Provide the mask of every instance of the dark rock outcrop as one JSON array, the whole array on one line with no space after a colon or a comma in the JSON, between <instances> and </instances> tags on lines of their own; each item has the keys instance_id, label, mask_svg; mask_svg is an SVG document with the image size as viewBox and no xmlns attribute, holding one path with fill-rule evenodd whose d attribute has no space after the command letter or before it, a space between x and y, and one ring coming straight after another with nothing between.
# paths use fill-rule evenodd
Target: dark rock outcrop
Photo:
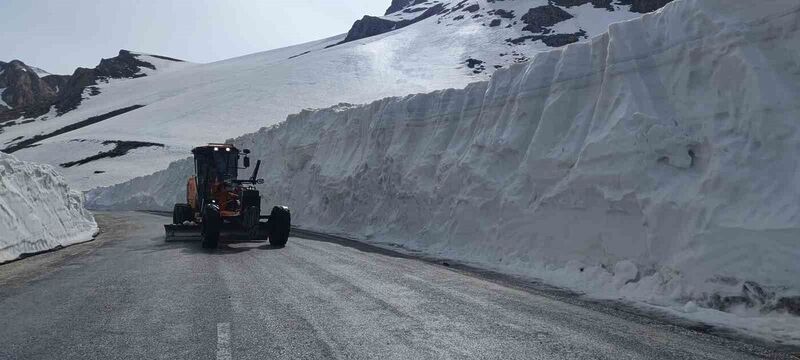
<instances>
[{"instance_id":1,"label":"dark rock outcrop","mask_svg":"<svg viewBox=\"0 0 800 360\"><path fill-rule=\"evenodd\" d=\"M509 43L516 45L525 43L527 41L541 41L546 45L550 47L559 47L580 41L580 39L586 37L586 32L583 30L575 33L540 35L534 35L524 36L517 38L511 38L504 40Z\"/></svg>"},{"instance_id":2,"label":"dark rock outcrop","mask_svg":"<svg viewBox=\"0 0 800 360\"><path fill-rule=\"evenodd\" d=\"M387 15L400 11L409 6L412 6L421 3L423 3L427 0L393 0L390 6L387 10L385 15Z\"/></svg>"},{"instance_id":3,"label":"dark rock outcrop","mask_svg":"<svg viewBox=\"0 0 800 360\"><path fill-rule=\"evenodd\" d=\"M476 12L480 10L480 6L478 4L474 4L464 8L464 10L463 11L472 13Z\"/></svg>"},{"instance_id":4,"label":"dark rock outcrop","mask_svg":"<svg viewBox=\"0 0 800 360\"><path fill-rule=\"evenodd\" d=\"M436 15L440 14L446 10L444 4L438 4L429 8L413 19L398 21L394 21L372 16L365 16L360 20L356 21L344 40L336 44L329 46L330 47L346 43L381 34L408 26Z\"/></svg>"},{"instance_id":5,"label":"dark rock outcrop","mask_svg":"<svg viewBox=\"0 0 800 360\"><path fill-rule=\"evenodd\" d=\"M544 33L549 32L549 28L563 21L573 18L573 16L559 7L550 4L530 9L521 19L527 26L522 29L525 31L529 31L535 33Z\"/></svg>"},{"instance_id":6,"label":"dark rock outcrop","mask_svg":"<svg viewBox=\"0 0 800 360\"><path fill-rule=\"evenodd\" d=\"M97 84L98 78L94 69L78 68L75 71L68 81L61 93L58 100L54 105L56 106L58 114L60 115L75 109L82 102L83 93L85 88Z\"/></svg>"},{"instance_id":7,"label":"dark rock outcrop","mask_svg":"<svg viewBox=\"0 0 800 360\"><path fill-rule=\"evenodd\" d=\"M56 98L57 94L55 90L46 82L40 78L32 68L18 60L14 60L2 66L3 73L0 76L0 88L5 88L2 97L3 101L13 108L20 108L33 105L39 102L49 102Z\"/></svg>"},{"instance_id":8,"label":"dark rock outcrop","mask_svg":"<svg viewBox=\"0 0 800 360\"><path fill-rule=\"evenodd\" d=\"M127 141L111 140L102 142L102 145L114 145L114 148L108 151L104 151L89 157L79 160L60 164L61 167L67 168L84 165L97 160L119 157L123 156L136 149L148 147L157 147L164 148L164 144L148 142L134 141Z\"/></svg>"},{"instance_id":9,"label":"dark rock outcrop","mask_svg":"<svg viewBox=\"0 0 800 360\"><path fill-rule=\"evenodd\" d=\"M63 81L58 75L49 75L44 78L40 78L35 70L17 59L8 63L0 62L0 89L5 89L0 96L9 107L0 106L0 123L25 117L35 117L40 116L48 112L51 104L56 100Z\"/></svg>"},{"instance_id":10,"label":"dark rock outcrop","mask_svg":"<svg viewBox=\"0 0 800 360\"><path fill-rule=\"evenodd\" d=\"M582 30L576 33L556 34L542 36L541 41L546 45L550 47L560 47L580 41L580 39L586 37L586 32Z\"/></svg>"},{"instance_id":11,"label":"dark rock outcrop","mask_svg":"<svg viewBox=\"0 0 800 360\"><path fill-rule=\"evenodd\" d=\"M364 16L363 18L355 22L345 38L341 43L345 43L373 36L385 33L393 30L397 28L399 22L392 21L377 17L369 16Z\"/></svg>"},{"instance_id":12,"label":"dark rock outcrop","mask_svg":"<svg viewBox=\"0 0 800 360\"><path fill-rule=\"evenodd\" d=\"M575 6L580 6L585 4L590 3L597 8L604 8L613 11L612 0L552 0L552 3L556 5L561 6L568 8Z\"/></svg>"},{"instance_id":13,"label":"dark rock outcrop","mask_svg":"<svg viewBox=\"0 0 800 360\"><path fill-rule=\"evenodd\" d=\"M10 154L25 148L36 146L38 142L76 130L104 121L109 119L138 109L144 107L144 105L135 105L120 109L107 113L89 118L66 126L49 133L43 134L39 134L29 138L10 145L0 151Z\"/></svg>"},{"instance_id":14,"label":"dark rock outcrop","mask_svg":"<svg viewBox=\"0 0 800 360\"><path fill-rule=\"evenodd\" d=\"M496 10L490 11L490 15L491 14L501 17L500 18L510 19L514 18L514 11L509 11L502 9L498 9Z\"/></svg>"},{"instance_id":15,"label":"dark rock outcrop","mask_svg":"<svg viewBox=\"0 0 800 360\"><path fill-rule=\"evenodd\" d=\"M65 87L70 80L71 76L67 75L48 75L42 78L46 83L58 93Z\"/></svg>"},{"instance_id":16,"label":"dark rock outcrop","mask_svg":"<svg viewBox=\"0 0 800 360\"><path fill-rule=\"evenodd\" d=\"M144 68L155 70L156 69L154 65L138 59L136 55L126 50L120 50L118 56L107 59L102 59L99 65L93 69L78 68L68 80L55 105L59 115L75 109L82 102L84 90L88 87L97 85L99 81L111 79L129 79L147 76L140 71ZM181 61L176 59L170 59L174 61ZM96 92L91 95L95 95L100 92ZM169 59L164 57L159 57L163 59Z\"/></svg>"},{"instance_id":17,"label":"dark rock outcrop","mask_svg":"<svg viewBox=\"0 0 800 360\"><path fill-rule=\"evenodd\" d=\"M646 13L655 11L663 7L674 0L618 0L619 5L631 5L630 11L634 12L641 13Z\"/></svg>"},{"instance_id":18,"label":"dark rock outcrop","mask_svg":"<svg viewBox=\"0 0 800 360\"><path fill-rule=\"evenodd\" d=\"M481 73L486 70L485 66L485 62L481 60L478 59L468 58L465 62L468 68L473 69L473 73L477 74Z\"/></svg>"},{"instance_id":19,"label":"dark rock outcrop","mask_svg":"<svg viewBox=\"0 0 800 360\"><path fill-rule=\"evenodd\" d=\"M156 69L154 65L140 60L130 52L126 50L121 50L116 58L102 59L99 65L94 69L95 73L98 78L111 78L115 79L144 77L145 75L140 72L142 68Z\"/></svg>"},{"instance_id":20,"label":"dark rock outcrop","mask_svg":"<svg viewBox=\"0 0 800 360\"><path fill-rule=\"evenodd\" d=\"M673 0L617 0L616 5L629 5L632 7L629 9L633 12L642 13L652 12L661 8ZM579 6L590 3L597 8L604 8L613 11L614 9L613 5L614 1L612 0L549 0L552 4L568 8L575 6Z\"/></svg>"}]
</instances>

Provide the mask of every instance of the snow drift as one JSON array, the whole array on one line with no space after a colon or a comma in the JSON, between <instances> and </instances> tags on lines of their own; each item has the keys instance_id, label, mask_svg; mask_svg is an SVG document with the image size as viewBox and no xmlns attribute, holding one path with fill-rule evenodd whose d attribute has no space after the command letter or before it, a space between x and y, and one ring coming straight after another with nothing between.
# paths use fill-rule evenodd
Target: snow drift
<instances>
[{"instance_id":1,"label":"snow drift","mask_svg":"<svg viewBox=\"0 0 800 360\"><path fill-rule=\"evenodd\" d=\"M98 229L92 214L84 208L83 194L70 190L62 177L50 166L20 161L10 155L0 152L0 235L0 263L16 259L23 254L34 253L89 240L94 236Z\"/></svg>"},{"instance_id":2,"label":"snow drift","mask_svg":"<svg viewBox=\"0 0 800 360\"><path fill-rule=\"evenodd\" d=\"M265 206L279 203L291 206L298 224L330 232L337 231L540 278L603 296L621 296L658 304L682 304L692 300L709 307L730 311L774 310L796 312L800 289L800 169L796 155L800 149L798 126L800 86L800 8L795 0L772 0L753 3L716 0L683 0L642 18L612 25L607 34L537 55L531 62L496 72L491 81L471 84L468 88L386 99L362 106L345 105L291 115L286 122L234 140L238 146L253 149L254 157L263 160ZM91 206L103 208L169 208L183 197L184 179L191 171L191 160L174 162L168 170L88 194Z\"/></svg>"}]
</instances>

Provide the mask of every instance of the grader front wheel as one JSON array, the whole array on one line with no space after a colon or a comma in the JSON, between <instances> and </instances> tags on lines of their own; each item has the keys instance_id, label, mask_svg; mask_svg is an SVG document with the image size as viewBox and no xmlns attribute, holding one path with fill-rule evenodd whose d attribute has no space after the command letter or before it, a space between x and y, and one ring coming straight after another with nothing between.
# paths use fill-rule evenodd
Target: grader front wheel
<instances>
[{"instance_id":1,"label":"grader front wheel","mask_svg":"<svg viewBox=\"0 0 800 360\"><path fill-rule=\"evenodd\" d=\"M222 223L222 219L218 211L213 206L208 206L205 210L202 219L201 229L202 243L202 247L208 249L213 249L217 247Z\"/></svg>"},{"instance_id":2,"label":"grader front wheel","mask_svg":"<svg viewBox=\"0 0 800 360\"><path fill-rule=\"evenodd\" d=\"M269 220L269 241L272 246L280 248L284 247L288 241L291 227L291 215L288 207L276 206L272 210Z\"/></svg>"}]
</instances>

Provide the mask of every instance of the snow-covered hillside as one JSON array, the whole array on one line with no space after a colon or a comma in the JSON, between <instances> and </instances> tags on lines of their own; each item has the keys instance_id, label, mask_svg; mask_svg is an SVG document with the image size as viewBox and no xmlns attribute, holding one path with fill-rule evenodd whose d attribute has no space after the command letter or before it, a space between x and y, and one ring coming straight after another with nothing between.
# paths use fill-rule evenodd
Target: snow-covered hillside
<instances>
[{"instance_id":1,"label":"snow-covered hillside","mask_svg":"<svg viewBox=\"0 0 800 360\"><path fill-rule=\"evenodd\" d=\"M94 236L98 229L92 214L84 208L83 194L70 189L61 175L48 165L40 165L18 160L13 156L0 152L0 235L0 263L16 259L21 255L38 252L89 240Z\"/></svg>"},{"instance_id":2,"label":"snow-covered hillside","mask_svg":"<svg viewBox=\"0 0 800 360\"><path fill-rule=\"evenodd\" d=\"M394 2L394 11L385 17L361 19L349 33L314 42L204 65L165 61L157 63L162 58L133 53L137 59L155 65L156 70L144 77L132 79L112 79L87 88L77 109L58 116L58 109L34 119L12 119L14 126L5 126L0 134L0 148L12 148L18 158L57 165L72 185L83 190L117 183L165 168L171 161L185 157L192 146L211 141L219 141L274 124L303 109L327 107L340 102L363 103L386 97L466 85L471 82L488 79L496 69L527 60L537 52L604 32L610 23L640 16L641 2L660 5L670 0L584 0L560 0L549 6L547 0L437 0ZM119 143L149 145L120 150ZM162 65L174 66L166 71Z\"/></svg>"},{"instance_id":3,"label":"snow-covered hillside","mask_svg":"<svg viewBox=\"0 0 800 360\"><path fill-rule=\"evenodd\" d=\"M462 90L446 90L378 101L365 106L344 105L290 116L286 122L234 140L241 147L252 148L254 157L263 160L265 205L277 203L291 205L297 224L396 244L433 254L536 277L601 296L622 297L687 311L686 316L723 321L792 343L800 343L800 320L775 314L788 312L800 316L800 174L798 164L800 107L800 4L793 0L764 0L755 8L750 3L721 0L681 0L642 18L612 25L607 34L538 55L529 62L495 73L491 81L474 83ZM173 163L168 170L89 194L91 206L119 208L168 208L183 198L183 180L192 171L190 160ZM726 317L705 307L742 315Z\"/></svg>"}]
</instances>

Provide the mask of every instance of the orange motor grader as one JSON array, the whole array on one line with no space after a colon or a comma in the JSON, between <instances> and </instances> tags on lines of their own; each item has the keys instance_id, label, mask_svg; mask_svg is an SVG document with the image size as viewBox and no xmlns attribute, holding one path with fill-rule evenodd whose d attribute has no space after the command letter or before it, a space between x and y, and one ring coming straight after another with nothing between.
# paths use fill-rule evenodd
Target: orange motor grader
<instances>
[{"instance_id":1,"label":"orange motor grader","mask_svg":"<svg viewBox=\"0 0 800 360\"><path fill-rule=\"evenodd\" d=\"M195 173L187 182L187 203L175 204L173 211L173 224L165 225L167 242L182 237L200 235L203 248L216 248L222 234L239 238L243 237L251 240L268 239L271 245L277 247L284 247L288 241L291 225L291 215L287 206L274 206L270 214L265 216L261 215L261 196L255 185L264 183L263 179L257 179L261 161L257 161L251 178L243 180L238 179L238 170L250 168L249 150L240 151L232 144L211 144L193 149ZM243 154L243 167L239 168L239 161Z\"/></svg>"}]
</instances>

